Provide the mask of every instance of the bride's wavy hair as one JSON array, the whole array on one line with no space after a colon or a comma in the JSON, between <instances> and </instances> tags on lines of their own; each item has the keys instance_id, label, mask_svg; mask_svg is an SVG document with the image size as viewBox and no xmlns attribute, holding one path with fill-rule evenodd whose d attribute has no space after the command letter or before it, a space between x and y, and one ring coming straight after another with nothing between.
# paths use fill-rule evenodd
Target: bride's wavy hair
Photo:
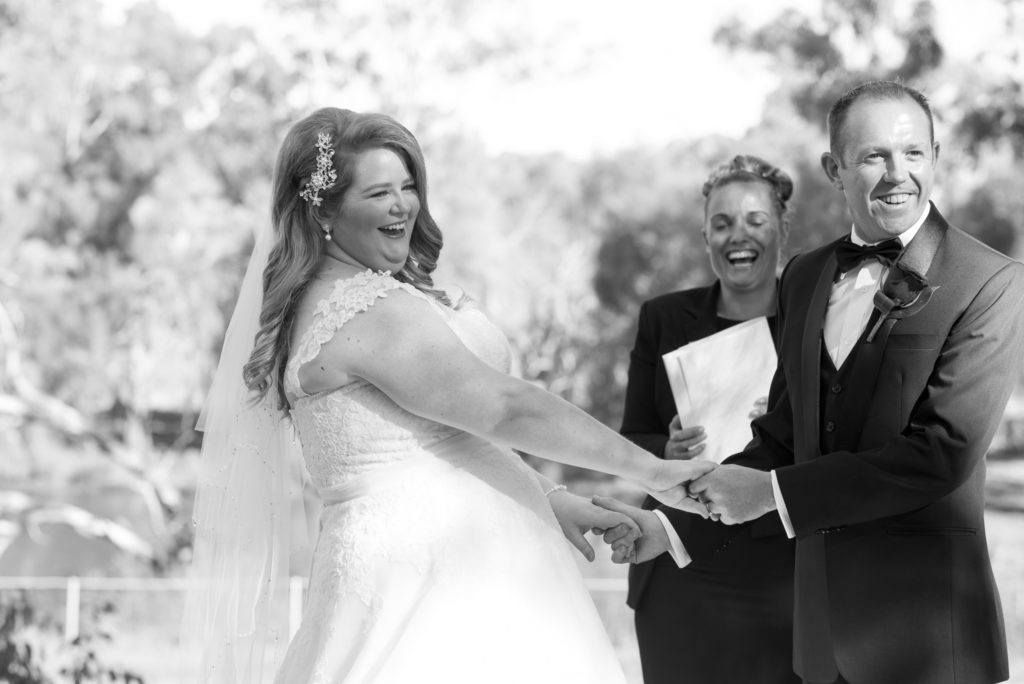
<instances>
[{"instance_id":1,"label":"bride's wavy hair","mask_svg":"<svg viewBox=\"0 0 1024 684\"><path fill-rule=\"evenodd\" d=\"M317 272L324 254L324 235L321 225L340 210L344 196L353 181L355 161L361 152L381 148L391 150L403 160L415 184L420 206L410 239L409 255L403 267L394 277L413 286L448 306L452 304L443 292L435 288L432 278L443 243L442 235L428 208L425 164L420 146L410 131L389 116L373 113L359 113L337 108L321 108L292 126L281 145L274 170L272 216L274 241L263 276L263 303L252 355L242 371L246 386L255 393L257 402L276 390L277 408L285 411L288 405L283 386L283 373L290 351L295 308ZM317 169L317 140L320 133L329 134L337 180L330 188L319 190L320 206L299 196Z\"/></svg>"}]
</instances>

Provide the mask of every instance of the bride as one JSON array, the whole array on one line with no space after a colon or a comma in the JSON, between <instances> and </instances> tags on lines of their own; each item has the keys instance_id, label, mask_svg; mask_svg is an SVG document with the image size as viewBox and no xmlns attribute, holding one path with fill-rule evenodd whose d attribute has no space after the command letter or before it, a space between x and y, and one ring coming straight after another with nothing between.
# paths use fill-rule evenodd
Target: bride
<instances>
[{"instance_id":1,"label":"bride","mask_svg":"<svg viewBox=\"0 0 1024 684\"><path fill-rule=\"evenodd\" d=\"M574 496L530 470L512 449L630 479L669 504L706 516L705 509L686 497L684 484L714 467L705 461L662 461L556 396L508 375L509 349L503 336L479 311L451 300L431 282L443 239L427 207L425 167L419 145L410 132L387 116L324 108L295 123L283 142L276 162L271 235L256 244L204 416L203 462L195 510L194 587L187 605L191 635L204 643L203 682L259 682L264 666L264 651L283 641L269 606L276 578L288 570L288 491L297 434L302 461L324 504L302 621L276 674L280 684L445 682L624 683L621 670L560 529L584 548L580 530L618 528L624 545L639 533L630 521Z\"/></svg>"}]
</instances>

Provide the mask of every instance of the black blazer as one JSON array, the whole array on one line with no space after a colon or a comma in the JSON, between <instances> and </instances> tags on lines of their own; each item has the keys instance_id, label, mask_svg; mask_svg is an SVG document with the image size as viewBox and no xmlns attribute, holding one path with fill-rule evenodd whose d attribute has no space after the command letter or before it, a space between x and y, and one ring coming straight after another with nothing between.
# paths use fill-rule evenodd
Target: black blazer
<instances>
[{"instance_id":1,"label":"black blazer","mask_svg":"<svg viewBox=\"0 0 1024 684\"><path fill-rule=\"evenodd\" d=\"M1008 678L1007 652L1000 604L988 555L984 522L985 455L1019 371L1024 350L1024 267L946 223L933 206L926 220L944 235L926 277L937 288L928 304L916 314L896 322L882 349L865 355L863 342L854 360L849 391L868 398L858 420L835 425L836 450L820 454L820 368L821 332L836 264L833 243L794 258L782 276L779 293L780 361L770 392L768 413L753 422L755 441L728 461L775 472L797 537L794 660L795 670L809 681L832 682L838 669L850 682L939 684L999 682ZM700 530L725 526L664 508L693 557L715 553L714 536Z\"/></svg>"},{"instance_id":2,"label":"black blazer","mask_svg":"<svg viewBox=\"0 0 1024 684\"><path fill-rule=\"evenodd\" d=\"M716 332L716 317L720 286L717 281L711 286L664 294L641 304L635 345L631 353L627 388L621 433L635 443L659 457L663 457L668 437L668 427L677 410L661 356L691 342L710 336Z\"/></svg>"}]
</instances>

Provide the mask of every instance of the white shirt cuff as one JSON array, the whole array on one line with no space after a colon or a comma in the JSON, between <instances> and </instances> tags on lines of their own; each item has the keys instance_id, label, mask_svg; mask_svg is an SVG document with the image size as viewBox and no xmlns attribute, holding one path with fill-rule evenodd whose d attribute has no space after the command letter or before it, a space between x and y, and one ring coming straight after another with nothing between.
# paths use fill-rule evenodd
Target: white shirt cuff
<instances>
[{"instance_id":1,"label":"white shirt cuff","mask_svg":"<svg viewBox=\"0 0 1024 684\"><path fill-rule=\"evenodd\" d=\"M678 567L682 568L691 563L692 560L682 543L681 539L668 519L661 511L655 509L653 512L661 522L668 537L670 545L668 551L669 554Z\"/></svg>"},{"instance_id":2,"label":"white shirt cuff","mask_svg":"<svg viewBox=\"0 0 1024 684\"><path fill-rule=\"evenodd\" d=\"M793 539L796 535L785 504L777 478L776 473L773 469L770 473L771 477L773 492L779 516L786 532L788 538Z\"/></svg>"}]
</instances>

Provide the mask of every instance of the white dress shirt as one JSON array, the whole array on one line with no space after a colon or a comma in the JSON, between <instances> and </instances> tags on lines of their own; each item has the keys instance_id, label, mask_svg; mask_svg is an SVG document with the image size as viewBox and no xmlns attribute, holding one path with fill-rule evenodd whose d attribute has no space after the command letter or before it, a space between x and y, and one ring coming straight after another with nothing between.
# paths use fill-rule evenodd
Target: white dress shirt
<instances>
[{"instance_id":1,"label":"white dress shirt","mask_svg":"<svg viewBox=\"0 0 1024 684\"><path fill-rule=\"evenodd\" d=\"M888 273L888 268L876 259L866 259L853 269L840 275L833 284L824 323L823 336L825 346L836 368L840 368L863 332L872 312L874 294ZM669 554L680 568L687 565L691 560L678 535L662 513L655 511L665 528L670 542ZM771 473L772 486L778 513L789 538L794 538L795 534L774 469ZM898 236L905 247L918 232L928 215L927 209L912 226ZM852 243L863 246L869 244L861 238L853 226L850 236Z\"/></svg>"}]
</instances>

